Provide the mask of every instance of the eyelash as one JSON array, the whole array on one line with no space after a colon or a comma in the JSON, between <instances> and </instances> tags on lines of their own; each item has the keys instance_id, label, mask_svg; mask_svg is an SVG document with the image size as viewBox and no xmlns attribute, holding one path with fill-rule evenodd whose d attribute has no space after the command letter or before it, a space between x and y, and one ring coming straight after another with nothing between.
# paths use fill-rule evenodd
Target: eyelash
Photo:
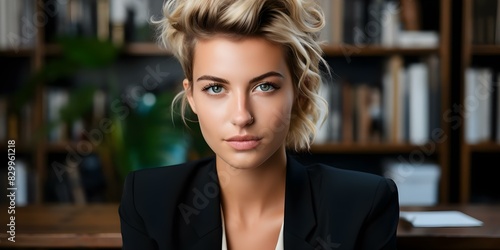
<instances>
[{"instance_id":1,"label":"eyelash","mask_svg":"<svg viewBox=\"0 0 500 250\"><path fill-rule=\"evenodd\" d=\"M276 84L272 82L263 82L259 84L253 89L260 87L258 86L266 85L270 85L268 86L272 87L272 90L265 92L271 92L279 89L280 87ZM224 88L222 84L214 83L210 83L202 88L203 93L204 92L208 92L211 88L215 87L219 87ZM219 93L215 93L216 96Z\"/></svg>"},{"instance_id":2,"label":"eyelash","mask_svg":"<svg viewBox=\"0 0 500 250\"><path fill-rule=\"evenodd\" d=\"M271 92L279 89L280 87L276 84L272 82L264 82L260 84L259 84L254 88L256 88L263 85L268 85L273 88L272 89L272 90L266 92Z\"/></svg>"},{"instance_id":3,"label":"eyelash","mask_svg":"<svg viewBox=\"0 0 500 250\"><path fill-rule=\"evenodd\" d=\"M212 83L211 83L207 85L202 88L202 91L206 92L213 87L223 87L222 84Z\"/></svg>"}]
</instances>

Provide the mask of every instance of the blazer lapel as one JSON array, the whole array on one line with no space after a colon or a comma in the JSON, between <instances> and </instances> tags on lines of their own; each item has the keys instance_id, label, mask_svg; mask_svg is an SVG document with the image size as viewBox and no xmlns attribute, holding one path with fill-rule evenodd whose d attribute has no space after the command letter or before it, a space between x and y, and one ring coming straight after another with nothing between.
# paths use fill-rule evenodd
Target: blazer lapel
<instances>
[{"instance_id":1,"label":"blazer lapel","mask_svg":"<svg viewBox=\"0 0 500 250\"><path fill-rule=\"evenodd\" d=\"M305 167L290 156L287 156L286 188L285 199L284 239L284 247L286 250L299 249L314 249L307 240L307 237L316 225L316 219L313 207L312 199L311 195L312 195L308 174Z\"/></svg>"},{"instance_id":2,"label":"blazer lapel","mask_svg":"<svg viewBox=\"0 0 500 250\"><path fill-rule=\"evenodd\" d=\"M198 250L216 249L220 250L222 246L222 229L220 209L220 188L215 165L215 159L205 166L200 166L199 172L193 176L193 180L191 188L188 192L192 193L186 202L191 202L198 213L192 215L192 219L189 226L193 228L197 235L186 243L186 245L192 246L187 249Z\"/></svg>"}]
</instances>

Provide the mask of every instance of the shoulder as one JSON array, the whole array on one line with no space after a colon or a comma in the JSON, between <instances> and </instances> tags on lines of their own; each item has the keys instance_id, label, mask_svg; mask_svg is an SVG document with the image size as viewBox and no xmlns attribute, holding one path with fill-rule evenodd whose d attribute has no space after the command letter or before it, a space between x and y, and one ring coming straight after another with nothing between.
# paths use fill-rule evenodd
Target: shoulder
<instances>
[{"instance_id":1,"label":"shoulder","mask_svg":"<svg viewBox=\"0 0 500 250\"><path fill-rule=\"evenodd\" d=\"M325 184L347 185L360 186L369 186L378 185L379 181L384 181L388 178L382 176L370 173L347 169L343 169L333 166L320 163L305 166L309 174L310 178L319 181L325 182Z\"/></svg>"},{"instance_id":2,"label":"shoulder","mask_svg":"<svg viewBox=\"0 0 500 250\"><path fill-rule=\"evenodd\" d=\"M319 163L306 166L311 185L315 193L320 195L320 197L337 201L342 200L357 203L376 202L381 199L397 197L397 189L396 185L391 179L375 174L352 170L343 169L324 164Z\"/></svg>"},{"instance_id":3,"label":"shoulder","mask_svg":"<svg viewBox=\"0 0 500 250\"><path fill-rule=\"evenodd\" d=\"M146 191L153 189L163 190L168 187L171 190L178 188L185 182L185 180L196 174L199 170L209 166L214 160L213 156L197 160L175 165L141 169L130 172L127 176L125 181L125 185L132 185L136 192L141 190Z\"/></svg>"}]
</instances>

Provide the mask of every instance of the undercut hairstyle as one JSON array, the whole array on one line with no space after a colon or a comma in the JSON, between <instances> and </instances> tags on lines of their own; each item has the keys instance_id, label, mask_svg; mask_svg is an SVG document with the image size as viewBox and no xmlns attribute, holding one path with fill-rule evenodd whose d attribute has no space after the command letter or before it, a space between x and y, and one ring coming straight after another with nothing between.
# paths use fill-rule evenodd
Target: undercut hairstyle
<instances>
[{"instance_id":1,"label":"undercut hairstyle","mask_svg":"<svg viewBox=\"0 0 500 250\"><path fill-rule=\"evenodd\" d=\"M236 39L243 39L247 37L260 37L272 42L283 46L285 59L292 78L294 89L295 98L290 119L290 126L285 143L286 148L296 151L309 150L316 134L316 125L319 121L322 126L328 113L327 103L319 94L322 75L320 68L320 63L325 66L326 72L330 72L327 64L323 57L319 39L319 33L325 24L324 15L319 6L314 0L167 0L163 7L163 18L151 21L156 25L158 42L173 53L180 63L191 87L186 91L192 91L194 47L199 39L207 39L221 35ZM174 99L174 103L181 101L181 114L185 123L185 115L188 105L185 91L181 91Z\"/></svg>"}]
</instances>

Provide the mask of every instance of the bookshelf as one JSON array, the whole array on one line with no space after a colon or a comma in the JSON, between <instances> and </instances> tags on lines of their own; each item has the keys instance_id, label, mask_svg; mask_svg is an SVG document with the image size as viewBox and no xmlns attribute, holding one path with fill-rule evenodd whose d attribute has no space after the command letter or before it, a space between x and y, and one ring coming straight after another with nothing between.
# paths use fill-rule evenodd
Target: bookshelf
<instances>
[{"instance_id":1,"label":"bookshelf","mask_svg":"<svg viewBox=\"0 0 500 250\"><path fill-rule=\"evenodd\" d=\"M407 159L422 153L428 158L434 158L440 167L441 175L439 183L439 203L448 203L450 194L449 188L450 184L449 176L450 172L450 132L449 123L443 119L445 112L450 109L450 62L451 28L451 9L452 1L443 0L438 3L439 13L437 19L439 34L439 43L434 46L400 46L396 45L390 46L378 43L372 44L327 44L322 47L326 57L332 59L338 59L342 60L347 57L354 62L366 61L376 65L378 60L384 61L396 58L405 64L415 58L424 58L436 55L439 59L439 86L441 90L439 96L439 123L440 133L448 139L439 139L435 138L422 143L413 143L406 139L390 139L380 143L336 140L337 141L322 141L312 146L311 153L326 156L346 156L353 159L357 157L367 157L371 159L373 156L382 158L386 157L402 156ZM332 65L334 72L338 66L336 60ZM330 6L326 5L324 9L337 6L335 2ZM327 26L326 29L332 28Z\"/></svg>"},{"instance_id":2,"label":"bookshelf","mask_svg":"<svg viewBox=\"0 0 500 250\"><path fill-rule=\"evenodd\" d=\"M496 1L472 0L462 0L462 22L463 29L461 54L462 60L461 67L460 104L465 108L464 112L472 115L465 117L465 126L461 126L460 135L460 187L459 198L461 203L482 202L473 200L473 187L471 183L475 180L472 173L482 171L484 176L488 174L490 167L496 167L494 162L489 166L473 156L479 154L483 156L495 158L500 152L500 118L498 112L500 105L500 99L495 97L500 91L498 87L500 76L497 62L500 55L500 2ZM479 83L489 86L489 93L484 97L470 93L470 88L476 88ZM486 69L491 78L468 78L472 69ZM486 134L479 134L475 131L478 125L471 121L476 119L488 126L480 128L476 131L486 131ZM470 104L475 101L486 102L487 109L484 105L477 106ZM494 187L495 183L490 181L487 186L498 191L498 187ZM486 25L487 20L493 16L497 17L491 24ZM484 34L496 34L496 38L488 37ZM479 113L487 115L474 116ZM484 201L491 202L491 200Z\"/></svg>"},{"instance_id":3,"label":"bookshelf","mask_svg":"<svg viewBox=\"0 0 500 250\"><path fill-rule=\"evenodd\" d=\"M372 59L384 61L393 57L401 57L405 62L407 57L412 58L435 56L439 59L439 81L440 93L439 97L440 109L438 113L442 114L450 109L450 68L451 18L451 0L439 0L439 13L437 17L439 36L439 42L436 46L426 47L412 47L386 46L378 44L356 45L350 45L335 43L322 46L325 56L331 59L344 59L346 48L354 49L349 56L358 62ZM330 141L314 144L311 150L312 154L343 155L356 158L360 155L369 155L382 158L388 155L410 155L415 152L424 153L426 157L435 159L440 167L441 173L439 184L439 203L447 203L449 195L449 172L450 166L449 139L437 142L431 139L421 144L412 144L405 140L374 143L366 143ZM66 146L74 147L79 142L50 142L45 138L35 144L29 142L18 147L30 154L29 158L36 177L34 204L45 204L43 188L48 179L49 163L54 155L66 153ZM45 26L39 24L37 28L35 46L17 51L0 49L0 57L8 58L19 57L30 61L32 72L44 67L49 58L60 56L62 52L60 46L47 40L45 36ZM170 57L171 53L160 48L152 42L138 41L123 44L120 52L122 57L134 58L161 57ZM43 106L47 101L44 95L45 89L41 85L35 92L35 96L32 102L33 111L32 124L33 129L41 128L46 121L46 114ZM498 150L498 146L495 144L491 146L471 146L469 150L493 151ZM441 119L439 121L442 134L450 135L449 123ZM38 12L43 13L43 0L32 0ZM478 54L493 50L484 46L473 47ZM116 187L110 191L110 196L119 194L119 183L114 182ZM104 169L105 175L113 175L113 169ZM500 54L500 49L495 47L496 54ZM433 2L433 0L420 0L427 2Z\"/></svg>"}]
</instances>

